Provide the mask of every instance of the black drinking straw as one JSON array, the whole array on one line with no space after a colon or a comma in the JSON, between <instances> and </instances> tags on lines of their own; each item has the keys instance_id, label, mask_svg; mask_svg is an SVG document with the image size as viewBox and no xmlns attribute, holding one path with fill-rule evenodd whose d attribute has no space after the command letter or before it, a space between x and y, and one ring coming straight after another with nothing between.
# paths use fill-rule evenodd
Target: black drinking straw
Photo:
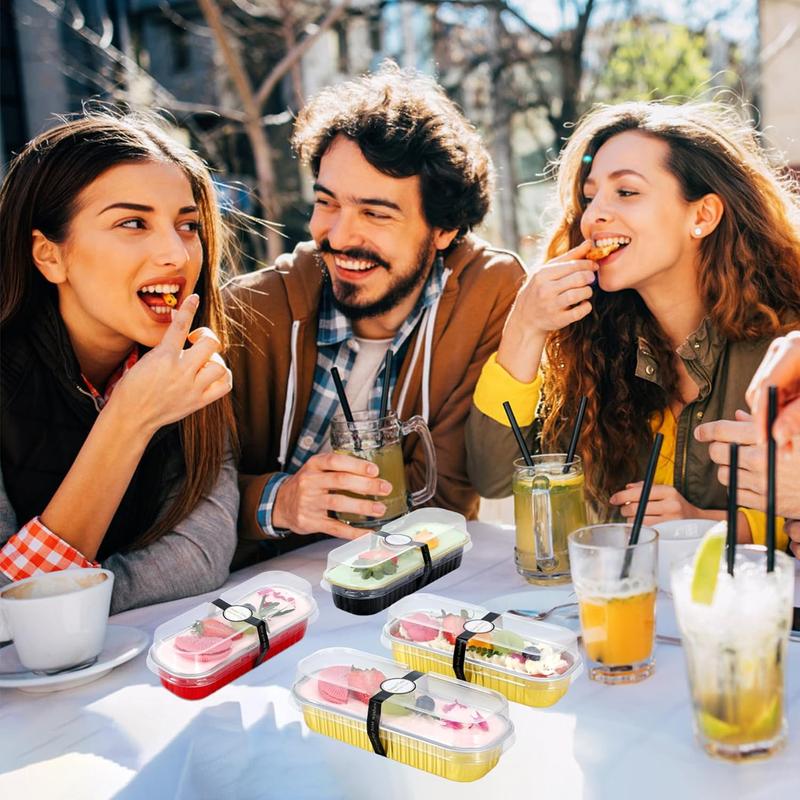
<instances>
[{"instance_id":1,"label":"black drinking straw","mask_svg":"<svg viewBox=\"0 0 800 800\"><path fill-rule=\"evenodd\" d=\"M648 463L637 510L630 535L620 578L622 580L627 579L633 552L630 548L638 543L645 512L652 486L658 460L663 441L663 434L657 432L655 436Z\"/></svg>"},{"instance_id":2,"label":"black drinking straw","mask_svg":"<svg viewBox=\"0 0 800 800\"><path fill-rule=\"evenodd\" d=\"M773 572L775 567L775 525L776 471L775 467L776 453L776 445L773 435L773 428L777 412L777 389L776 385L769 385L768 390L767 438L767 517L766 522L767 572Z\"/></svg>"},{"instance_id":3,"label":"black drinking straw","mask_svg":"<svg viewBox=\"0 0 800 800\"><path fill-rule=\"evenodd\" d=\"M737 539L737 531L738 511L737 502L738 480L738 453L739 447L738 443L731 443L729 453L729 477L726 544L727 571L730 576L734 576L735 551Z\"/></svg>"},{"instance_id":4,"label":"black drinking straw","mask_svg":"<svg viewBox=\"0 0 800 800\"><path fill-rule=\"evenodd\" d=\"M517 441L519 448L528 467L534 467L533 460L522 433L509 402L505 401L503 406Z\"/></svg>"},{"instance_id":5,"label":"black drinking straw","mask_svg":"<svg viewBox=\"0 0 800 800\"><path fill-rule=\"evenodd\" d=\"M380 419L382 419L387 415L388 409L390 390L390 383L393 359L393 354L391 348L387 350L385 358L381 400L380 409Z\"/></svg>"},{"instance_id":6,"label":"black drinking straw","mask_svg":"<svg viewBox=\"0 0 800 800\"><path fill-rule=\"evenodd\" d=\"M342 409L344 416L353 435L354 446L356 450L360 450L361 446L359 438L354 428L354 418L347 399L344 387L338 368L334 366L330 369L335 385L336 390Z\"/></svg>"},{"instance_id":7,"label":"black drinking straw","mask_svg":"<svg viewBox=\"0 0 800 800\"><path fill-rule=\"evenodd\" d=\"M571 439L567 453L564 466L562 471L564 475L569 472L571 463L574 459L588 399L586 396L582 396L573 429Z\"/></svg>"}]
</instances>

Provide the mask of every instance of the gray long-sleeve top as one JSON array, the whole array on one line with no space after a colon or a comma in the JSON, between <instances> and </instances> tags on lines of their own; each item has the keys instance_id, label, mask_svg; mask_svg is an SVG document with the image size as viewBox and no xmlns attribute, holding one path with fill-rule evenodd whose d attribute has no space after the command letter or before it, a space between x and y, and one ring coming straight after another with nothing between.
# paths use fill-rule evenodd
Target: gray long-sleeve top
<instances>
[{"instance_id":1,"label":"gray long-sleeve top","mask_svg":"<svg viewBox=\"0 0 800 800\"><path fill-rule=\"evenodd\" d=\"M232 453L228 451L214 486L200 501L193 511L172 529L147 547L109 556L101 566L113 572L115 577L110 613L117 613L127 609L205 593L222 585L227 578L236 543L236 528L239 500L237 472ZM0 470L0 547L29 520L19 521L6 493ZM180 480L177 476L172 483L174 488L165 499L162 511L168 507L180 486ZM12 581L0 572L0 588Z\"/></svg>"}]
</instances>

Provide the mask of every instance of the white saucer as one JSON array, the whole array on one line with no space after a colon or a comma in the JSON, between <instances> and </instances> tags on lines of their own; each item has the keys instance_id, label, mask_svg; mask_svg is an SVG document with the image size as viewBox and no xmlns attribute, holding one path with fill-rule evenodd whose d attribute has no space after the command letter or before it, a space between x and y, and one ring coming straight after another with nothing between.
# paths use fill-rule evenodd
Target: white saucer
<instances>
[{"instance_id":1,"label":"white saucer","mask_svg":"<svg viewBox=\"0 0 800 800\"><path fill-rule=\"evenodd\" d=\"M104 647L95 663L83 669L49 676L25 672L15 675L0 675L0 689L15 688L32 693L43 693L73 688L93 681L107 674L115 667L133 658L145 649L149 643L149 635L144 631L128 626L108 624ZM24 669L17 656L14 644L0 649L0 673Z\"/></svg>"}]
</instances>

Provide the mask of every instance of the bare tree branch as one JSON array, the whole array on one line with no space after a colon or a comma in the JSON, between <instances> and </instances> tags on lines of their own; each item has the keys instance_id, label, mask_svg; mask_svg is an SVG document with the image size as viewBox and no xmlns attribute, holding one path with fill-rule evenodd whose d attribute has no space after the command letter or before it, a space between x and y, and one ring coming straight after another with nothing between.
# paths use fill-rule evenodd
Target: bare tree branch
<instances>
[{"instance_id":1,"label":"bare tree branch","mask_svg":"<svg viewBox=\"0 0 800 800\"><path fill-rule=\"evenodd\" d=\"M271 94L279 82L321 36L343 17L350 5L351 0L342 0L341 4L331 9L325 16L314 31L306 36L293 50L288 52L272 70L256 93L256 102L261 106Z\"/></svg>"}]
</instances>

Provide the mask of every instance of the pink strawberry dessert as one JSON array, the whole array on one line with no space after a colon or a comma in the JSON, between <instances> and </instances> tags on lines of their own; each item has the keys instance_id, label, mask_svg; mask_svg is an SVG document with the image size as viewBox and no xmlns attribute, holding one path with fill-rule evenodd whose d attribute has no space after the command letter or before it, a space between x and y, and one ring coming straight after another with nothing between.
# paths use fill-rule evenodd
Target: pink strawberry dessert
<instances>
[{"instance_id":1,"label":"pink strawberry dessert","mask_svg":"<svg viewBox=\"0 0 800 800\"><path fill-rule=\"evenodd\" d=\"M386 678L384 674L379 670L374 668L366 669L359 669L354 667L351 670L349 678L349 687L352 693L354 699L358 700L363 703L368 703L371 697L380 691L381 684Z\"/></svg>"},{"instance_id":2,"label":"pink strawberry dessert","mask_svg":"<svg viewBox=\"0 0 800 800\"><path fill-rule=\"evenodd\" d=\"M330 666L320 671L317 676L317 689L321 698L333 704L339 705L347 703L349 696L349 689L348 687L351 668L347 666Z\"/></svg>"},{"instance_id":3,"label":"pink strawberry dessert","mask_svg":"<svg viewBox=\"0 0 800 800\"><path fill-rule=\"evenodd\" d=\"M402 637L415 642L425 642L432 641L437 638L439 631L439 622L424 612L415 612L404 617L401 624L405 635Z\"/></svg>"},{"instance_id":4,"label":"pink strawberry dessert","mask_svg":"<svg viewBox=\"0 0 800 800\"><path fill-rule=\"evenodd\" d=\"M189 634L176 637L174 643L175 649L180 655L198 661L205 662L221 660L231 652L233 644L229 640L215 636L200 636Z\"/></svg>"}]
</instances>

